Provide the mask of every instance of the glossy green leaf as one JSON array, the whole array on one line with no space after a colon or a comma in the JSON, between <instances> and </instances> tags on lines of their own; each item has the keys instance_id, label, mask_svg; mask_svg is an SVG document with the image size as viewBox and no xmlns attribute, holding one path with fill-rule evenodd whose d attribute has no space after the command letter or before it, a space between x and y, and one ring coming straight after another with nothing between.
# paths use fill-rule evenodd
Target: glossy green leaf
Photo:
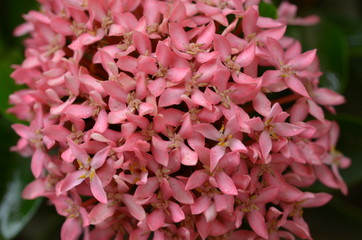
<instances>
[{"instance_id":1,"label":"glossy green leaf","mask_svg":"<svg viewBox=\"0 0 362 240\"><path fill-rule=\"evenodd\" d=\"M275 19L277 18L277 10L276 6L272 3L267 3L263 1L261 1L259 5L259 12L260 16L267 17Z\"/></svg>"}]
</instances>

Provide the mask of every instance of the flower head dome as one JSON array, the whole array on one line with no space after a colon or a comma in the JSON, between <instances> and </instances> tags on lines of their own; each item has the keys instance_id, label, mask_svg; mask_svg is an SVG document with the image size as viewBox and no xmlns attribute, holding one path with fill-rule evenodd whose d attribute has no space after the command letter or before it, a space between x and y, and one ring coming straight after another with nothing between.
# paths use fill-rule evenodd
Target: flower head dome
<instances>
[{"instance_id":1,"label":"flower head dome","mask_svg":"<svg viewBox=\"0 0 362 240\"><path fill-rule=\"evenodd\" d=\"M324 118L324 111L334 111L332 106L344 103L344 98L331 90L319 87L320 72L316 50L301 52L301 44L295 39L284 36L288 22L309 24L317 19L294 21L295 6L282 3L277 20L259 15L259 1L247 0L178 0L174 1L142 0L41 0L41 11L32 11L25 15L26 22L15 30L16 35L30 34L25 41L25 60L15 68L12 76L18 84L25 84L28 88L16 92L9 97L13 106L9 111L31 125L14 124L13 128L21 138L13 149L25 155L32 155L31 167L35 180L26 187L22 197L29 199L45 196L54 204L59 214L67 218L60 233L63 240L78 239L83 232L84 239L187 239L294 239L294 235L304 239L311 239L307 223L303 219L302 208L324 206L332 197L325 193L304 192L298 188L310 186L318 180L329 187L348 191L337 169L347 167L350 161L335 149L339 131L337 124Z\"/></svg>"}]
</instances>

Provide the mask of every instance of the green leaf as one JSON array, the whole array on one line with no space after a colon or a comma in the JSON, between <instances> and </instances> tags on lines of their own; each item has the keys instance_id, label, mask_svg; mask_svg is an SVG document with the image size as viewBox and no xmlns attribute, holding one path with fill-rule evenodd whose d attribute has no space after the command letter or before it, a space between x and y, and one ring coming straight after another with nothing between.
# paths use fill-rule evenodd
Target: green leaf
<instances>
[{"instance_id":1,"label":"green leaf","mask_svg":"<svg viewBox=\"0 0 362 240\"><path fill-rule=\"evenodd\" d=\"M318 40L318 49L321 62L321 66L322 70L325 73L321 79L321 85L328 87L336 91L343 91L346 87L349 76L348 75L348 59L349 55L348 46L348 42L346 37L342 31L335 25L331 23L325 23L320 25L320 36Z\"/></svg>"},{"instance_id":2,"label":"green leaf","mask_svg":"<svg viewBox=\"0 0 362 240\"><path fill-rule=\"evenodd\" d=\"M17 85L13 79L10 76L13 70L11 67L12 64L16 64L21 62L22 55L19 48L7 48L3 41L2 42L0 38L0 55L5 57L0 58L0 114L1 114L13 122L18 122L18 120L12 115L6 112L10 105L8 102L9 95L22 88L22 86Z\"/></svg>"},{"instance_id":3,"label":"green leaf","mask_svg":"<svg viewBox=\"0 0 362 240\"><path fill-rule=\"evenodd\" d=\"M0 229L3 236L7 239L11 239L19 233L32 217L38 208L41 202L41 199L33 200L23 200L21 197L21 193L25 185L21 170L15 171L12 179L8 182L7 186L7 190L3 200L0 207L0 216L1 220Z\"/></svg>"},{"instance_id":4,"label":"green leaf","mask_svg":"<svg viewBox=\"0 0 362 240\"><path fill-rule=\"evenodd\" d=\"M259 12L260 16L267 17L275 19L277 18L277 10L276 6L272 3L267 3L263 1L261 1L259 5Z\"/></svg>"},{"instance_id":5,"label":"green leaf","mask_svg":"<svg viewBox=\"0 0 362 240\"><path fill-rule=\"evenodd\" d=\"M16 46L21 42L21 38L14 38L12 34L15 27L24 22L22 15L27 13L32 9L36 9L40 7L37 1L33 0L24 1L2 0L2 6L0 9L0 19L1 23L0 34L0 38L3 39L7 46Z\"/></svg>"},{"instance_id":6,"label":"green leaf","mask_svg":"<svg viewBox=\"0 0 362 240\"><path fill-rule=\"evenodd\" d=\"M2 179L0 187L0 194L1 198L0 207L0 231L2 236L7 239L13 238L24 226L33 215L38 207L41 200L30 201L21 199L21 193L23 189L33 178L30 169L30 161L21 157L16 153L10 152L9 150L12 145L15 145L18 138L10 127L10 122L0 115L0 151L2 154L2 161L0 161L0 168L2 171Z\"/></svg>"}]
</instances>

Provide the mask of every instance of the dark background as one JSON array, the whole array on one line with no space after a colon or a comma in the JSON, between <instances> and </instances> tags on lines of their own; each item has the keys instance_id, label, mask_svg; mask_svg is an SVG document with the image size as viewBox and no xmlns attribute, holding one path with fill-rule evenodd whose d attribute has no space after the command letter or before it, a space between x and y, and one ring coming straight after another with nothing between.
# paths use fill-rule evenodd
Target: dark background
<instances>
[{"instance_id":1,"label":"dark background","mask_svg":"<svg viewBox=\"0 0 362 240\"><path fill-rule=\"evenodd\" d=\"M299 15L317 14L321 17L321 21L318 25L311 27L292 27L288 29L288 34L299 38L303 43L304 50L317 48L321 60L322 70L325 73L321 81L323 85L346 95L347 103L337 108L338 115L327 117L337 120L341 127L341 136L337 148L353 160L350 169L341 171L349 187L349 195L343 196L340 192L326 188L318 184L307 190L314 192L324 191L333 194L334 198L328 205L315 209L305 209L304 216L310 226L312 234L315 240L335 240L346 239L357 240L362 239L362 77L362 0L295 0L290 2L299 5ZM9 152L10 146L15 145L18 138L13 132L9 125L17 120L4 112L8 107L8 95L20 87L14 85L9 76L12 70L9 65L21 62L23 49L21 45L22 38L14 38L11 33L17 25L23 22L21 15L32 9L38 9L38 4L31 0L2 0L0 11L0 144L1 159L0 164L0 239L34 240L59 239L61 226L65 218L57 215L54 208L48 205L46 200L27 201L21 200L19 196L26 183L32 180L29 167L30 163L28 159L24 159L14 153Z\"/></svg>"}]
</instances>

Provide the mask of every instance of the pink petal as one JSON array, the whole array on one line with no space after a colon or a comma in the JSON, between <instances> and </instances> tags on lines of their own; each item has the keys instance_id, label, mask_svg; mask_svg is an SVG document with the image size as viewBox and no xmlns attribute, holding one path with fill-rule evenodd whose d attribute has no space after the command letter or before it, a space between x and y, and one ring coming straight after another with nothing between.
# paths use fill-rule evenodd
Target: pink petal
<instances>
[{"instance_id":1,"label":"pink petal","mask_svg":"<svg viewBox=\"0 0 362 240\"><path fill-rule=\"evenodd\" d=\"M228 40L223 36L216 34L214 36L214 49L220 53L221 59L223 61L225 61L227 57L229 57L231 54L231 46Z\"/></svg>"},{"instance_id":2,"label":"pink petal","mask_svg":"<svg viewBox=\"0 0 362 240\"><path fill-rule=\"evenodd\" d=\"M186 47L189 45L189 41L186 34L185 30L182 28L180 24L170 23L169 26L169 32L172 42L172 43L178 50L182 51L186 51Z\"/></svg>"},{"instance_id":3,"label":"pink petal","mask_svg":"<svg viewBox=\"0 0 362 240\"><path fill-rule=\"evenodd\" d=\"M87 172L86 170L78 170L80 171L73 172L69 174L60 182L57 184L60 184L60 189L59 187L60 192L57 192L58 195L69 190L82 183L85 179Z\"/></svg>"},{"instance_id":4,"label":"pink petal","mask_svg":"<svg viewBox=\"0 0 362 240\"><path fill-rule=\"evenodd\" d=\"M326 204L332 199L332 195L331 195L327 193L316 193L315 195L314 193L314 198L308 199L302 203L302 207L310 208L311 207L318 207L322 206Z\"/></svg>"},{"instance_id":5,"label":"pink petal","mask_svg":"<svg viewBox=\"0 0 362 240\"><path fill-rule=\"evenodd\" d=\"M110 147L106 147L96 153L93 158L92 157L91 164L92 168L97 169L101 167L104 163L108 156L110 151Z\"/></svg>"},{"instance_id":6,"label":"pink petal","mask_svg":"<svg viewBox=\"0 0 362 240\"><path fill-rule=\"evenodd\" d=\"M68 144L73 156L77 159L81 161L84 165L88 164L89 155L88 155L86 151L77 144L72 141L73 140L68 139Z\"/></svg>"},{"instance_id":7,"label":"pink petal","mask_svg":"<svg viewBox=\"0 0 362 240\"><path fill-rule=\"evenodd\" d=\"M107 196L105 191L102 185L102 183L97 174L92 175L94 176L90 176L90 188L93 195L98 201L102 203L107 204Z\"/></svg>"},{"instance_id":8,"label":"pink petal","mask_svg":"<svg viewBox=\"0 0 362 240\"><path fill-rule=\"evenodd\" d=\"M217 165L220 159L224 156L225 152L225 147L217 145L212 148L211 147L210 154L210 171L213 172Z\"/></svg>"},{"instance_id":9,"label":"pink petal","mask_svg":"<svg viewBox=\"0 0 362 240\"><path fill-rule=\"evenodd\" d=\"M216 173L215 178L217 182L219 188L224 194L229 195L237 195L238 193L233 181L225 172L221 171Z\"/></svg>"},{"instance_id":10,"label":"pink petal","mask_svg":"<svg viewBox=\"0 0 362 240\"><path fill-rule=\"evenodd\" d=\"M63 224L61 230L61 240L77 240L81 234L82 233L82 229L78 218L67 218Z\"/></svg>"},{"instance_id":11,"label":"pink petal","mask_svg":"<svg viewBox=\"0 0 362 240\"><path fill-rule=\"evenodd\" d=\"M160 183L160 187L162 194L162 195L164 199L168 199L172 197L173 195L173 191L168 180L166 178L162 178L161 182Z\"/></svg>"},{"instance_id":12,"label":"pink petal","mask_svg":"<svg viewBox=\"0 0 362 240\"><path fill-rule=\"evenodd\" d=\"M231 134L233 135L234 134L238 132L240 128L238 120L236 116L237 115L235 115L231 117L227 122L225 126L225 128L224 135L227 136Z\"/></svg>"},{"instance_id":13,"label":"pink petal","mask_svg":"<svg viewBox=\"0 0 362 240\"><path fill-rule=\"evenodd\" d=\"M269 113L271 109L271 103L267 97L266 97L264 93L260 92L259 92L253 100L253 106L256 111L263 116L267 116Z\"/></svg>"},{"instance_id":14,"label":"pink petal","mask_svg":"<svg viewBox=\"0 0 362 240\"><path fill-rule=\"evenodd\" d=\"M227 89L227 85L230 78L230 73L228 70L220 69L215 74L213 80L214 85L216 86L219 91L224 91ZM205 92L205 96L206 95L206 91L210 91L210 93L215 94L218 98L218 100L214 103L217 104L220 100L220 95L214 92L214 91L209 90L209 88L207 88ZM214 98L216 98L215 96Z\"/></svg>"},{"instance_id":15,"label":"pink petal","mask_svg":"<svg viewBox=\"0 0 362 240\"><path fill-rule=\"evenodd\" d=\"M283 177L279 174L275 173L274 177L270 174L266 174L266 180L268 184L274 186L278 186L280 190L278 194L278 198L279 200L287 202L291 202L299 200L303 195L303 193L298 189L286 183Z\"/></svg>"},{"instance_id":16,"label":"pink petal","mask_svg":"<svg viewBox=\"0 0 362 240\"><path fill-rule=\"evenodd\" d=\"M297 101L293 106L290 111L290 122L293 123L301 121L305 121L304 120L308 115L308 106L305 98L301 98L297 100Z\"/></svg>"},{"instance_id":17,"label":"pink petal","mask_svg":"<svg viewBox=\"0 0 362 240\"><path fill-rule=\"evenodd\" d=\"M158 113L164 117L165 124L170 125L175 127L179 125L182 120L183 116L184 116L184 112L181 111L177 109L171 108L167 108L169 109L164 109Z\"/></svg>"},{"instance_id":18,"label":"pink petal","mask_svg":"<svg viewBox=\"0 0 362 240\"><path fill-rule=\"evenodd\" d=\"M137 31L133 31L132 37L133 39L133 41L138 52L142 55L147 55L152 53L151 41L150 40L147 35Z\"/></svg>"},{"instance_id":19,"label":"pink petal","mask_svg":"<svg viewBox=\"0 0 362 240\"><path fill-rule=\"evenodd\" d=\"M289 88L305 97L310 98L308 93L305 87L301 81L296 77L292 75L285 79L285 81L286 83Z\"/></svg>"},{"instance_id":20,"label":"pink petal","mask_svg":"<svg viewBox=\"0 0 362 240\"><path fill-rule=\"evenodd\" d=\"M225 211L229 211L227 212L232 213L234 209L234 197L230 195L217 194L213 196L215 197L214 198L215 210L218 212Z\"/></svg>"},{"instance_id":21,"label":"pink petal","mask_svg":"<svg viewBox=\"0 0 362 240\"><path fill-rule=\"evenodd\" d=\"M253 8L251 6L246 12L243 18L242 23L242 27L244 34L244 36L248 36L252 34L257 32L258 29L256 25L257 20L259 16L258 12Z\"/></svg>"},{"instance_id":22,"label":"pink petal","mask_svg":"<svg viewBox=\"0 0 362 240\"><path fill-rule=\"evenodd\" d=\"M295 136L304 131L305 129L302 127L292 124L284 122L278 122L273 124L273 129L277 135L278 134L280 136L290 137L291 136Z\"/></svg>"},{"instance_id":23,"label":"pink petal","mask_svg":"<svg viewBox=\"0 0 362 240\"><path fill-rule=\"evenodd\" d=\"M259 139L259 143L263 158L266 160L272 148L272 141L270 135L268 131L264 130L260 135Z\"/></svg>"},{"instance_id":24,"label":"pink petal","mask_svg":"<svg viewBox=\"0 0 362 240\"><path fill-rule=\"evenodd\" d=\"M338 181L337 181L332 172L330 168L324 165L320 165L318 166L314 166L316 176L323 184L331 188L335 188L338 189L339 187Z\"/></svg>"},{"instance_id":25,"label":"pink petal","mask_svg":"<svg viewBox=\"0 0 362 240\"><path fill-rule=\"evenodd\" d=\"M168 204L169 209L171 213L171 216L174 223L179 222L185 219L185 215L183 211L179 205L171 201L169 201Z\"/></svg>"},{"instance_id":26,"label":"pink petal","mask_svg":"<svg viewBox=\"0 0 362 240\"><path fill-rule=\"evenodd\" d=\"M313 92L312 98L319 104L327 106L330 105L339 105L344 103L345 101L344 97L341 95L329 89L325 88L316 88L318 89L314 89Z\"/></svg>"},{"instance_id":27,"label":"pink petal","mask_svg":"<svg viewBox=\"0 0 362 240\"><path fill-rule=\"evenodd\" d=\"M152 153L155 161L156 161L162 165L167 166L168 164L169 159L168 150L170 143L169 141L165 141L158 137L154 136L152 138Z\"/></svg>"},{"instance_id":28,"label":"pink petal","mask_svg":"<svg viewBox=\"0 0 362 240\"><path fill-rule=\"evenodd\" d=\"M11 126L16 133L23 138L28 140L36 138L36 135L34 131L30 128L29 127L22 124L12 124L12 126Z\"/></svg>"},{"instance_id":29,"label":"pink petal","mask_svg":"<svg viewBox=\"0 0 362 240\"><path fill-rule=\"evenodd\" d=\"M187 145L183 144L182 144L180 148L181 158L181 162L183 165L190 166L194 166L197 164L198 160L198 156L196 152L190 149Z\"/></svg>"},{"instance_id":30,"label":"pink petal","mask_svg":"<svg viewBox=\"0 0 362 240\"><path fill-rule=\"evenodd\" d=\"M246 121L246 124L252 128L254 130L259 131L263 131L263 130L265 127L264 123L261 119L260 117L254 117Z\"/></svg>"},{"instance_id":31,"label":"pink petal","mask_svg":"<svg viewBox=\"0 0 362 240\"><path fill-rule=\"evenodd\" d=\"M240 151L246 153L248 151L244 144L238 139L234 138L228 141L228 142L230 146L230 149L233 151Z\"/></svg>"},{"instance_id":32,"label":"pink petal","mask_svg":"<svg viewBox=\"0 0 362 240\"><path fill-rule=\"evenodd\" d=\"M122 200L125 205L132 216L136 219L140 221L144 220L146 218L146 214L144 208L136 202L136 200L132 195L126 194L122 194Z\"/></svg>"},{"instance_id":33,"label":"pink petal","mask_svg":"<svg viewBox=\"0 0 362 240\"><path fill-rule=\"evenodd\" d=\"M154 232L153 240L165 240L165 233L162 231L157 230L155 231Z\"/></svg>"},{"instance_id":34,"label":"pink petal","mask_svg":"<svg viewBox=\"0 0 362 240\"><path fill-rule=\"evenodd\" d=\"M194 200L192 194L188 191L185 190L185 185L181 182L178 180L174 178L170 178L169 181L170 186L173 191L173 196L175 199L181 203L186 204L193 204L194 202Z\"/></svg>"},{"instance_id":35,"label":"pink petal","mask_svg":"<svg viewBox=\"0 0 362 240\"><path fill-rule=\"evenodd\" d=\"M103 81L102 84L102 86L107 93L108 95L121 102L126 103L127 101L128 93L126 92L125 91L118 82L114 81Z\"/></svg>"},{"instance_id":36,"label":"pink petal","mask_svg":"<svg viewBox=\"0 0 362 240\"><path fill-rule=\"evenodd\" d=\"M62 126L58 125L48 125L41 130L42 134L47 136L61 143L66 142L68 136L71 132L67 129Z\"/></svg>"},{"instance_id":37,"label":"pink petal","mask_svg":"<svg viewBox=\"0 0 362 240\"><path fill-rule=\"evenodd\" d=\"M153 75L157 73L158 69L156 65L156 61L154 58L147 56L139 56L138 59L138 68L142 71L148 74Z\"/></svg>"},{"instance_id":38,"label":"pink petal","mask_svg":"<svg viewBox=\"0 0 362 240\"><path fill-rule=\"evenodd\" d=\"M205 182L208 180L209 177L210 176L203 171L201 170L195 170L190 176L188 180L186 185L185 190L191 190L200 186Z\"/></svg>"},{"instance_id":39,"label":"pink petal","mask_svg":"<svg viewBox=\"0 0 362 240\"><path fill-rule=\"evenodd\" d=\"M271 18L259 16L257 23L257 26L261 28L273 28L283 26L284 24L277 20L275 20Z\"/></svg>"},{"instance_id":40,"label":"pink petal","mask_svg":"<svg viewBox=\"0 0 362 240\"><path fill-rule=\"evenodd\" d=\"M274 92L278 92L283 90L287 88L285 81L280 77L281 73L281 71L279 70L267 70L263 75L262 77L263 81L263 86L269 88L267 89Z\"/></svg>"},{"instance_id":41,"label":"pink petal","mask_svg":"<svg viewBox=\"0 0 362 240\"><path fill-rule=\"evenodd\" d=\"M315 49L308 51L298 56L291 59L288 63L289 66L294 70L304 70L310 66L314 60L316 55L316 49Z\"/></svg>"},{"instance_id":42,"label":"pink petal","mask_svg":"<svg viewBox=\"0 0 362 240\"><path fill-rule=\"evenodd\" d=\"M258 235L265 239L268 239L268 233L267 226L265 222L264 216L262 215L260 211L252 211L247 214L247 219L250 226Z\"/></svg>"},{"instance_id":43,"label":"pink petal","mask_svg":"<svg viewBox=\"0 0 362 240\"><path fill-rule=\"evenodd\" d=\"M99 133L102 133L106 131L108 127L108 119L107 112L103 109L99 112L95 125L93 126L93 130Z\"/></svg>"},{"instance_id":44,"label":"pink petal","mask_svg":"<svg viewBox=\"0 0 362 240\"><path fill-rule=\"evenodd\" d=\"M214 221L217 215L217 212L216 212L214 204L210 204L208 208L204 211L204 215L207 223L208 222Z\"/></svg>"},{"instance_id":45,"label":"pink petal","mask_svg":"<svg viewBox=\"0 0 362 240\"><path fill-rule=\"evenodd\" d=\"M44 164L45 164L47 159L49 159L49 156L41 150L40 149L36 149L32 157L31 162L31 169L33 174L35 178L37 178L41 175L43 168Z\"/></svg>"},{"instance_id":46,"label":"pink petal","mask_svg":"<svg viewBox=\"0 0 362 240\"><path fill-rule=\"evenodd\" d=\"M259 191L257 197L254 201L256 203L265 203L272 202L278 195L279 191L279 187L277 186L268 186L270 187L266 187L260 190Z\"/></svg>"},{"instance_id":47,"label":"pink petal","mask_svg":"<svg viewBox=\"0 0 362 240\"><path fill-rule=\"evenodd\" d=\"M176 67L168 70L167 73L165 77L171 81L172 82L177 83L183 81L185 81L185 77L190 73L190 68L186 67Z\"/></svg>"},{"instance_id":48,"label":"pink petal","mask_svg":"<svg viewBox=\"0 0 362 240\"><path fill-rule=\"evenodd\" d=\"M266 30L263 31L258 34L257 37L261 43L266 43L268 38L273 38L271 39L279 40L283 37L286 30L286 26L281 26L283 27L274 28Z\"/></svg>"},{"instance_id":49,"label":"pink petal","mask_svg":"<svg viewBox=\"0 0 362 240\"><path fill-rule=\"evenodd\" d=\"M70 105L66 106L63 112L65 114L71 115L71 116L84 119L91 117L93 115L94 111L93 107L85 105L71 104L73 105Z\"/></svg>"},{"instance_id":50,"label":"pink petal","mask_svg":"<svg viewBox=\"0 0 362 240\"><path fill-rule=\"evenodd\" d=\"M203 239L201 240L205 240L209 234L210 230L210 229L206 221L205 217L201 217L196 223L197 232L199 233L201 238Z\"/></svg>"},{"instance_id":51,"label":"pink petal","mask_svg":"<svg viewBox=\"0 0 362 240\"><path fill-rule=\"evenodd\" d=\"M104 92L103 88L99 81L95 78L88 74L81 74L79 77L80 82L86 86L88 88L92 90L95 90L101 93Z\"/></svg>"},{"instance_id":52,"label":"pink petal","mask_svg":"<svg viewBox=\"0 0 362 240\"><path fill-rule=\"evenodd\" d=\"M221 136L221 134L213 125L205 123L199 123L201 124L194 125L194 130L200 133L205 137L212 140L218 141L218 140Z\"/></svg>"},{"instance_id":53,"label":"pink petal","mask_svg":"<svg viewBox=\"0 0 362 240\"><path fill-rule=\"evenodd\" d=\"M225 234L229 231L229 226L228 228L224 221L225 220L219 219L215 219L214 221L210 222L209 229L210 227L210 233L208 233L212 236L217 236Z\"/></svg>"},{"instance_id":54,"label":"pink petal","mask_svg":"<svg viewBox=\"0 0 362 240\"><path fill-rule=\"evenodd\" d=\"M308 99L307 103L308 103L309 110L310 114L319 120L323 121L324 119L324 112L322 108L313 101Z\"/></svg>"},{"instance_id":55,"label":"pink petal","mask_svg":"<svg viewBox=\"0 0 362 240\"><path fill-rule=\"evenodd\" d=\"M282 226L294 234L303 239L310 239L309 229L308 229L297 223L289 220L287 220L285 224Z\"/></svg>"},{"instance_id":56,"label":"pink petal","mask_svg":"<svg viewBox=\"0 0 362 240\"><path fill-rule=\"evenodd\" d=\"M93 208L89 214L90 224L95 225L96 225L103 222L107 219L111 217L114 213L116 211L117 205L111 205L99 203Z\"/></svg>"},{"instance_id":57,"label":"pink petal","mask_svg":"<svg viewBox=\"0 0 362 240\"><path fill-rule=\"evenodd\" d=\"M27 200L34 199L36 198L44 195L46 189L45 188L45 184L47 184L45 179L36 179L26 186L22 193L22 198L27 199Z\"/></svg>"},{"instance_id":58,"label":"pink petal","mask_svg":"<svg viewBox=\"0 0 362 240\"><path fill-rule=\"evenodd\" d=\"M284 57L284 53L283 49L281 45L276 39L267 37L267 46L272 58L273 58L275 66L278 66L286 64L285 61Z\"/></svg>"},{"instance_id":59,"label":"pink petal","mask_svg":"<svg viewBox=\"0 0 362 240\"><path fill-rule=\"evenodd\" d=\"M182 101L182 100L181 96L185 93L185 89L183 88L167 88L161 95L159 99L159 107L166 107L172 105L177 105L181 103Z\"/></svg>"},{"instance_id":60,"label":"pink petal","mask_svg":"<svg viewBox=\"0 0 362 240\"><path fill-rule=\"evenodd\" d=\"M149 177L146 183L147 184L139 185L137 188L134 194L134 197L138 199L142 199L150 197L158 188L159 186L159 182L157 178L155 177Z\"/></svg>"},{"instance_id":61,"label":"pink petal","mask_svg":"<svg viewBox=\"0 0 362 240\"><path fill-rule=\"evenodd\" d=\"M202 196L198 198L197 198L194 203L190 206L192 215L196 215L202 213L210 206L211 202L211 201L210 197L206 196Z\"/></svg>"},{"instance_id":62,"label":"pink petal","mask_svg":"<svg viewBox=\"0 0 362 240\"><path fill-rule=\"evenodd\" d=\"M121 56L117 62L117 65L121 70L133 73L136 73L138 69L137 67L138 65L137 59L133 57L129 56Z\"/></svg>"},{"instance_id":63,"label":"pink petal","mask_svg":"<svg viewBox=\"0 0 362 240\"><path fill-rule=\"evenodd\" d=\"M197 39L196 43L198 44L202 44L201 48L206 49L211 45L215 32L215 25L213 21L212 20L199 36Z\"/></svg>"},{"instance_id":64,"label":"pink petal","mask_svg":"<svg viewBox=\"0 0 362 240\"><path fill-rule=\"evenodd\" d=\"M191 96L192 102L200 106L202 106L208 110L212 111L212 107L211 103L209 103L205 97L203 92L201 92L197 87L195 90L194 88Z\"/></svg>"},{"instance_id":65,"label":"pink petal","mask_svg":"<svg viewBox=\"0 0 362 240\"><path fill-rule=\"evenodd\" d=\"M172 52L168 46L164 43L162 41L158 41L158 43L156 49L156 54L158 62L164 67L168 67L170 62L172 59Z\"/></svg>"},{"instance_id":66,"label":"pink petal","mask_svg":"<svg viewBox=\"0 0 362 240\"><path fill-rule=\"evenodd\" d=\"M186 139L191 137L193 133L192 124L191 120L190 115L191 114L187 113L183 116L182 125L178 133L183 139Z\"/></svg>"},{"instance_id":67,"label":"pink petal","mask_svg":"<svg viewBox=\"0 0 362 240\"><path fill-rule=\"evenodd\" d=\"M118 68L115 63L113 59L106 51L100 50L101 63L104 69L105 70L106 70L109 76L109 77L118 75Z\"/></svg>"},{"instance_id":68,"label":"pink petal","mask_svg":"<svg viewBox=\"0 0 362 240\"><path fill-rule=\"evenodd\" d=\"M245 48L244 48L240 54L239 54L235 60L236 63L239 64L240 67L244 67L250 65L253 60L254 60L255 56L255 44L250 44Z\"/></svg>"},{"instance_id":69,"label":"pink petal","mask_svg":"<svg viewBox=\"0 0 362 240\"><path fill-rule=\"evenodd\" d=\"M155 209L152 213L148 215L147 219L147 223L151 231L154 231L158 229L164 225L165 223L165 219L166 217L164 212L160 209Z\"/></svg>"},{"instance_id":70,"label":"pink petal","mask_svg":"<svg viewBox=\"0 0 362 240\"><path fill-rule=\"evenodd\" d=\"M149 238L149 236L151 232L149 230L137 228L135 229L130 233L129 240L148 240ZM121 240L121 237L120 238Z\"/></svg>"},{"instance_id":71,"label":"pink petal","mask_svg":"<svg viewBox=\"0 0 362 240\"><path fill-rule=\"evenodd\" d=\"M178 1L174 3L173 6L172 10L170 14L170 22L178 22L178 23L182 22L187 18L187 14L185 6L183 2L180 2Z\"/></svg>"},{"instance_id":72,"label":"pink petal","mask_svg":"<svg viewBox=\"0 0 362 240\"><path fill-rule=\"evenodd\" d=\"M149 80L147 86L148 89L154 97L157 97L161 95L164 91L166 87L166 82L164 78L158 78L154 80Z\"/></svg>"}]
</instances>

